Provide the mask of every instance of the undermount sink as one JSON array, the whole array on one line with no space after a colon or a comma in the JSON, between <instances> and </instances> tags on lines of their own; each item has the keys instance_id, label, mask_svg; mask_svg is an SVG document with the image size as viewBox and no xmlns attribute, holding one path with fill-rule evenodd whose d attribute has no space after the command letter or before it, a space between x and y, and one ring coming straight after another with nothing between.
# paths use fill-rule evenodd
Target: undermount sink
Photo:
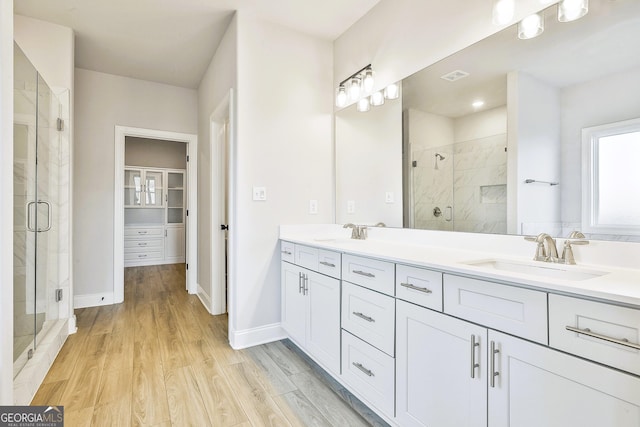
<instances>
[{"instance_id":1,"label":"undermount sink","mask_svg":"<svg viewBox=\"0 0 640 427\"><path fill-rule=\"evenodd\" d=\"M568 265L548 263L539 261L523 262L509 260L491 259L467 262L465 264L467 265L495 270L526 274L534 276L550 277L565 280L572 280L577 281L590 279L602 276L609 273L605 271L592 270Z\"/></svg>"}]
</instances>

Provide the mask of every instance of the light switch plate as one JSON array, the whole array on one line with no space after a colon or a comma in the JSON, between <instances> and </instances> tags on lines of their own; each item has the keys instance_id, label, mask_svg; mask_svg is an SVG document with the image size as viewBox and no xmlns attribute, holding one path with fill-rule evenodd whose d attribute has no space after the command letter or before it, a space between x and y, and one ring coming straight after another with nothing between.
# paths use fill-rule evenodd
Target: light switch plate
<instances>
[{"instance_id":1,"label":"light switch plate","mask_svg":"<svg viewBox=\"0 0 640 427\"><path fill-rule=\"evenodd\" d=\"M256 201L263 201L267 200L267 196L266 187L253 187L253 200Z\"/></svg>"},{"instance_id":2,"label":"light switch plate","mask_svg":"<svg viewBox=\"0 0 640 427\"><path fill-rule=\"evenodd\" d=\"M317 214L318 212L318 201L316 200L310 200L309 203L309 214Z\"/></svg>"},{"instance_id":3,"label":"light switch plate","mask_svg":"<svg viewBox=\"0 0 640 427\"><path fill-rule=\"evenodd\" d=\"M355 201L351 200L350 200L348 201L347 202L347 214L354 214L355 212Z\"/></svg>"}]
</instances>

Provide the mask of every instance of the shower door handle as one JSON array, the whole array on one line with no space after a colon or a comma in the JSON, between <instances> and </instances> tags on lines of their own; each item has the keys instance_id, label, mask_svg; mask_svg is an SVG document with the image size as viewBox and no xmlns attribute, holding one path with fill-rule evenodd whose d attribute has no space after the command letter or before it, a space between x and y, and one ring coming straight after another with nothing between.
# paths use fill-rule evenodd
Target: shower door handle
<instances>
[{"instance_id":1,"label":"shower door handle","mask_svg":"<svg viewBox=\"0 0 640 427\"><path fill-rule=\"evenodd\" d=\"M36 230L35 229L31 227L31 206L37 204L35 203L37 202L33 201L31 202L27 202L26 207L27 214L26 215L26 227L27 231L35 232Z\"/></svg>"},{"instance_id":2,"label":"shower door handle","mask_svg":"<svg viewBox=\"0 0 640 427\"><path fill-rule=\"evenodd\" d=\"M52 226L52 217L51 212L52 214L52 207L50 202L41 200L35 203L39 204L43 204L47 206L47 227L43 229L37 228L36 232L46 232L50 230Z\"/></svg>"}]
</instances>

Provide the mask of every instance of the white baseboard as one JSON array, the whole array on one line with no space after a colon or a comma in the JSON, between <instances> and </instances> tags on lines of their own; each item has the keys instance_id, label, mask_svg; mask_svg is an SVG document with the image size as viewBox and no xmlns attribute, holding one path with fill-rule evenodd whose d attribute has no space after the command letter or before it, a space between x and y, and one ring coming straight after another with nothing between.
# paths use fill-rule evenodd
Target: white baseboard
<instances>
[{"instance_id":1,"label":"white baseboard","mask_svg":"<svg viewBox=\"0 0 640 427\"><path fill-rule=\"evenodd\" d=\"M272 324L250 329L238 331L231 331L229 335L229 341L232 348L237 350L283 339L287 337L287 335L282 328L280 322Z\"/></svg>"},{"instance_id":2,"label":"white baseboard","mask_svg":"<svg viewBox=\"0 0 640 427\"><path fill-rule=\"evenodd\" d=\"M77 321L75 314L68 319L68 333L69 335L74 334L77 332L77 326L76 319Z\"/></svg>"},{"instance_id":3,"label":"white baseboard","mask_svg":"<svg viewBox=\"0 0 640 427\"><path fill-rule=\"evenodd\" d=\"M201 286L198 283L197 287L198 291L197 290L197 295L200 300L209 313L212 314L211 304L211 300L210 298Z\"/></svg>"},{"instance_id":4,"label":"white baseboard","mask_svg":"<svg viewBox=\"0 0 640 427\"><path fill-rule=\"evenodd\" d=\"M114 304L114 296L113 292L106 292L104 293L77 295L74 296L74 309L100 306L110 305Z\"/></svg>"}]
</instances>

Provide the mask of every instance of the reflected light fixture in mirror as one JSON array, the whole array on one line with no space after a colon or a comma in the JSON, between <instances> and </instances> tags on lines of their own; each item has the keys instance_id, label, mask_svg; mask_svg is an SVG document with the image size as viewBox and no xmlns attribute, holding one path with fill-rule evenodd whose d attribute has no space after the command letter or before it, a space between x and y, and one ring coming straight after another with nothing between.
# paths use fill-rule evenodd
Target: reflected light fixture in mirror
<instances>
[{"instance_id":1,"label":"reflected light fixture in mirror","mask_svg":"<svg viewBox=\"0 0 640 427\"><path fill-rule=\"evenodd\" d=\"M393 83L391 84L385 88L384 93L384 97L389 100L396 99L399 97L399 84L397 83Z\"/></svg>"},{"instance_id":2,"label":"reflected light fixture in mirror","mask_svg":"<svg viewBox=\"0 0 640 427\"><path fill-rule=\"evenodd\" d=\"M369 111L371 106L368 97L366 97L359 100L356 107L358 112L365 112Z\"/></svg>"},{"instance_id":3,"label":"reflected light fixture in mirror","mask_svg":"<svg viewBox=\"0 0 640 427\"><path fill-rule=\"evenodd\" d=\"M380 106L384 104L385 100L385 99L384 95L382 91L377 91L371 95L371 105L376 106Z\"/></svg>"},{"instance_id":4,"label":"reflected light fixture in mirror","mask_svg":"<svg viewBox=\"0 0 640 427\"><path fill-rule=\"evenodd\" d=\"M493 4L492 15L492 21L494 25L504 25L508 23L513 19L515 8L514 0L495 0Z\"/></svg>"},{"instance_id":5,"label":"reflected light fixture in mirror","mask_svg":"<svg viewBox=\"0 0 640 427\"><path fill-rule=\"evenodd\" d=\"M544 29L544 20L542 14L537 13L528 16L518 23L518 38L524 40L533 38L538 36L543 33Z\"/></svg>"},{"instance_id":6,"label":"reflected light fixture in mirror","mask_svg":"<svg viewBox=\"0 0 640 427\"><path fill-rule=\"evenodd\" d=\"M558 5L558 21L563 22L570 22L576 20L585 16L588 12L588 0L562 0Z\"/></svg>"}]
</instances>

